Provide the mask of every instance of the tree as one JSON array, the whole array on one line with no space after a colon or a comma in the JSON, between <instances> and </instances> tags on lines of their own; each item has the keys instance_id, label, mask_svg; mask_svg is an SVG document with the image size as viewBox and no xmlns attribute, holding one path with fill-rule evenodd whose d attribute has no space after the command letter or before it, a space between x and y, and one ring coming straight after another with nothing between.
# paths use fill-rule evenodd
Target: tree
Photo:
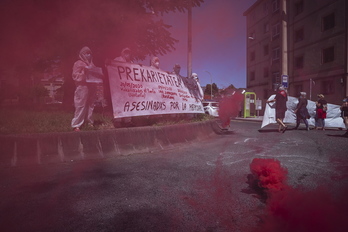
<instances>
[{"instance_id":1,"label":"tree","mask_svg":"<svg viewBox=\"0 0 348 232\"><path fill-rule=\"evenodd\" d=\"M219 90L216 84L214 82L211 86L211 84L207 84L205 88L204 95L209 95L210 97L211 93L212 92L213 97L218 95L219 91Z\"/></svg>"},{"instance_id":2,"label":"tree","mask_svg":"<svg viewBox=\"0 0 348 232\"><path fill-rule=\"evenodd\" d=\"M73 83L70 77L73 63L77 59L79 50L84 46L89 46L93 52L95 65L103 66L105 59L112 59L119 55L122 48L127 47L131 48L136 59L142 60L148 55L162 55L174 50L177 40L173 38L168 30L171 26L164 23L159 16L172 11L184 12L190 7L198 7L204 0L62 0L2 0L0 4L0 46L1 50L0 57L0 65L4 67L15 66L21 66L24 72L20 74L23 78L30 78L31 65L37 60L48 57L61 56L63 71L66 80L65 95L72 91ZM67 97L72 101L72 96Z\"/></svg>"},{"instance_id":3,"label":"tree","mask_svg":"<svg viewBox=\"0 0 348 232\"><path fill-rule=\"evenodd\" d=\"M230 95L237 90L233 84L230 84L229 86L221 90L220 93L222 95Z\"/></svg>"}]
</instances>

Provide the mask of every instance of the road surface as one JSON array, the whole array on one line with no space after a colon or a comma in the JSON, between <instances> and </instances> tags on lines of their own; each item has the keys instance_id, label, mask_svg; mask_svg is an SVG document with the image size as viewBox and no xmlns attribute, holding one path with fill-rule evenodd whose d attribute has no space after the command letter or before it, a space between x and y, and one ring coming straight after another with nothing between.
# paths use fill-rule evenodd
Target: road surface
<instances>
[{"instance_id":1,"label":"road surface","mask_svg":"<svg viewBox=\"0 0 348 232\"><path fill-rule=\"evenodd\" d=\"M251 173L249 165L254 158L275 159L279 160L282 166L288 170L288 185L302 191L317 191L318 187L325 186L333 197L342 193L348 184L348 138L341 136L344 132L337 130L316 131L288 130L284 134L277 132L277 125L270 125L260 131L261 122L231 121L231 129L226 133L218 136L214 139L180 145L171 149L151 153L135 154L111 158L32 166L5 168L0 170L0 225L1 231L161 231L254 231L261 228L265 223L262 218L267 214L267 202L258 191L250 186L248 179Z\"/></svg>"}]
</instances>

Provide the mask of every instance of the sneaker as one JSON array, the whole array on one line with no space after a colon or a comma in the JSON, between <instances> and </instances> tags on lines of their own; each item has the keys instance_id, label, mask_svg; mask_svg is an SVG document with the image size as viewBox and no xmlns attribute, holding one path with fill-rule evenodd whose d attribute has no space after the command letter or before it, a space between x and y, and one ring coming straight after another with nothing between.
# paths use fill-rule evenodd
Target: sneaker
<instances>
[{"instance_id":1,"label":"sneaker","mask_svg":"<svg viewBox=\"0 0 348 232\"><path fill-rule=\"evenodd\" d=\"M93 123L89 123L88 122L87 127L92 128L94 128L94 124Z\"/></svg>"},{"instance_id":2,"label":"sneaker","mask_svg":"<svg viewBox=\"0 0 348 232\"><path fill-rule=\"evenodd\" d=\"M73 131L78 132L80 131L80 128L78 127L74 128L73 127Z\"/></svg>"}]
</instances>

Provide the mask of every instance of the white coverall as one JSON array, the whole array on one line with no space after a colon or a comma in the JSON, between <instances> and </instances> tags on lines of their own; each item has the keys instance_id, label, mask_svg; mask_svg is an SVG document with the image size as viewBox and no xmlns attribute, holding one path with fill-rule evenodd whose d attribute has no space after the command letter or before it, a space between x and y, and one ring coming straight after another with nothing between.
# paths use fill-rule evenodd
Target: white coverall
<instances>
[{"instance_id":1,"label":"white coverall","mask_svg":"<svg viewBox=\"0 0 348 232\"><path fill-rule=\"evenodd\" d=\"M93 115L94 106L96 98L96 84L86 82L86 69L90 68L95 66L92 61L92 57L88 61L87 53L91 54L91 50L87 47L81 49L79 56L80 59L75 62L73 68L72 77L75 82L76 88L74 96L74 100L75 110L74 117L72 120L71 125L73 128L77 128L81 127L84 122L91 124L93 124L92 113Z\"/></svg>"}]
</instances>

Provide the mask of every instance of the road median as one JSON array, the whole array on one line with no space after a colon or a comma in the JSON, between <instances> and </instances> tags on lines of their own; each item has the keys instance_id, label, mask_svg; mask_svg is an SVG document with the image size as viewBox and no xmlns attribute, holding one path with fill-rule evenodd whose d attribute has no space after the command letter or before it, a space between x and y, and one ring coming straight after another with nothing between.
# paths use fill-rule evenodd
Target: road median
<instances>
[{"instance_id":1,"label":"road median","mask_svg":"<svg viewBox=\"0 0 348 232\"><path fill-rule=\"evenodd\" d=\"M87 159L94 159L138 153L149 152L175 146L184 143L207 139L217 134L219 130L215 120L208 121L162 126L155 126L124 128L116 129L74 132L52 133L17 135L0 135L0 167L6 167L28 165L36 165L60 162L68 162Z\"/></svg>"}]
</instances>

